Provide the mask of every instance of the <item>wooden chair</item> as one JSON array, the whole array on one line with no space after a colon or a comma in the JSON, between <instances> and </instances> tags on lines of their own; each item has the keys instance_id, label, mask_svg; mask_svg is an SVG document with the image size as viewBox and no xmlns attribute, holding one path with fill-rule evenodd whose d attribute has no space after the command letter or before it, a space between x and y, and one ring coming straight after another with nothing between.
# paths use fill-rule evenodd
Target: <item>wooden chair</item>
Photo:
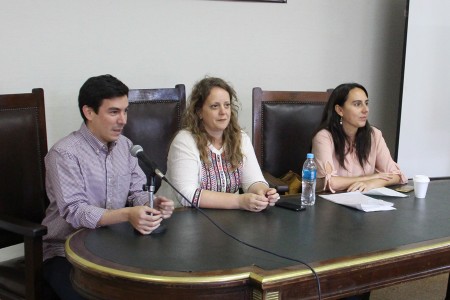
<instances>
[{"instance_id":1,"label":"wooden chair","mask_svg":"<svg viewBox=\"0 0 450 300\"><path fill-rule=\"evenodd\" d=\"M272 187L276 187L279 193L285 193L288 189L288 183L278 179L291 171L301 175L302 166L311 147L312 136L320 122L324 107L327 102L332 90L324 92L290 91L266 91L256 86L252 92L253 108L253 144L257 158L266 179Z\"/></svg>"},{"instance_id":2,"label":"wooden chair","mask_svg":"<svg viewBox=\"0 0 450 300\"><path fill-rule=\"evenodd\" d=\"M130 104L128 114L128 119L127 124L124 129L124 135L128 137L135 145L141 145L149 158L155 162L161 171L165 173L167 169L167 156L170 144L175 134L181 127L181 118L186 106L186 102L185 85L179 84L172 88L150 89L132 89L129 91L128 98ZM156 190L160 185L160 180L156 177ZM146 167L142 166L143 170Z\"/></svg>"},{"instance_id":3,"label":"wooden chair","mask_svg":"<svg viewBox=\"0 0 450 300\"><path fill-rule=\"evenodd\" d=\"M24 256L0 262L0 299L44 299L43 293L42 258L42 238L47 232L47 227L40 225L45 213L48 203L45 192L45 175L44 158L47 152L47 143L44 101L44 94L42 89L33 89L31 93L0 95L0 164L1 168L0 177L0 248L18 244L24 242Z\"/></svg>"}]
</instances>

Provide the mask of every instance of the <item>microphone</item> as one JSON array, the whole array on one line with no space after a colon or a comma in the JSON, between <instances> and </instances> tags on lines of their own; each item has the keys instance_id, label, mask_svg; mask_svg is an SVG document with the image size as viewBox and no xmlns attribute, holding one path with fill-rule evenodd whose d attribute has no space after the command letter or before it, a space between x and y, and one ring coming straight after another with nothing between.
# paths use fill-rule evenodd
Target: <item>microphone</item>
<instances>
[{"instance_id":1,"label":"microphone","mask_svg":"<svg viewBox=\"0 0 450 300\"><path fill-rule=\"evenodd\" d=\"M147 157L144 152L143 147L139 145L135 145L130 148L130 153L133 157L137 157L144 165L149 172L147 185L144 185L143 190L148 192L149 196L149 207L153 208L154 206L155 179L155 174L162 178L160 174L164 176L162 172L157 168L156 164ZM165 231L165 227L162 223L159 227L152 231L153 234L162 233Z\"/></svg>"},{"instance_id":2,"label":"microphone","mask_svg":"<svg viewBox=\"0 0 450 300\"><path fill-rule=\"evenodd\" d=\"M154 164L146 155L141 145L135 145L130 148L130 153L133 157L137 157L145 166L150 172L151 174L149 175L153 176L155 175L155 171Z\"/></svg>"},{"instance_id":3,"label":"microphone","mask_svg":"<svg viewBox=\"0 0 450 300\"><path fill-rule=\"evenodd\" d=\"M130 152L133 157L136 157L151 171L152 175L156 175L162 179L166 176L158 169L158 168L156 164L147 157L141 145L135 145L130 148Z\"/></svg>"}]
</instances>

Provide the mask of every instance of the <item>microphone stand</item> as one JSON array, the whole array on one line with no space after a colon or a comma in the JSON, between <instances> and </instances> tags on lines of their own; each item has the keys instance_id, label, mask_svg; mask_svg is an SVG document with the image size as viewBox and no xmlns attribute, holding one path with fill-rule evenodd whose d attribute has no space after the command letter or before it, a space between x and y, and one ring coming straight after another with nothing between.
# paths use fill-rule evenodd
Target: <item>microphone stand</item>
<instances>
[{"instance_id":1,"label":"microphone stand","mask_svg":"<svg viewBox=\"0 0 450 300\"><path fill-rule=\"evenodd\" d=\"M143 190L148 192L149 206L149 207L154 208L154 201L155 183L155 176L153 175L151 175L147 177L147 184L143 186Z\"/></svg>"},{"instance_id":2,"label":"microphone stand","mask_svg":"<svg viewBox=\"0 0 450 300\"><path fill-rule=\"evenodd\" d=\"M155 175L157 175L153 172L152 174L147 176L147 183L143 185L143 191L147 191L149 200L148 205L150 208L154 208L154 202L155 182ZM166 231L166 226L162 224L159 224L161 225L150 233L153 234L158 234L162 233Z\"/></svg>"}]
</instances>

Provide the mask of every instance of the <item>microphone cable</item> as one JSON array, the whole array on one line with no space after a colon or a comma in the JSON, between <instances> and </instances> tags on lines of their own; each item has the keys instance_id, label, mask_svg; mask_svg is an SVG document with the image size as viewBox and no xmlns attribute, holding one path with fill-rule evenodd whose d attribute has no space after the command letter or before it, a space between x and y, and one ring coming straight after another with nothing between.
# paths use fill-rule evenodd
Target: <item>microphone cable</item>
<instances>
[{"instance_id":1,"label":"microphone cable","mask_svg":"<svg viewBox=\"0 0 450 300\"><path fill-rule=\"evenodd\" d=\"M196 206L175 187L157 167L157 165L146 156L143 149L140 145L133 145L130 150L131 155L140 159L151 169L153 174L155 174L163 180L185 200L193 207L205 217L217 228L223 233L229 237L242 244L262 252L288 260L297 262L302 264L312 271L317 284L317 289L318 299L321 300L321 293L320 280L318 275L314 269L307 263L301 260L285 256L265 249L248 243L236 237L228 232L217 223L203 211L203 210ZM182 205L183 205L178 199L176 200Z\"/></svg>"},{"instance_id":2,"label":"microphone cable","mask_svg":"<svg viewBox=\"0 0 450 300\"><path fill-rule=\"evenodd\" d=\"M217 228L226 235L231 238L240 243L249 247L257 250L277 257L296 262L300 263L310 269L313 274L317 284L317 289L318 299L320 300L322 299L321 295L321 291L320 280L318 275L314 269L307 263L301 260L282 255L248 243L236 237L228 232L217 223L205 212L200 208L192 204L192 202L185 197L179 190L172 185L166 177L159 169L155 168L155 173L163 180L173 189L185 200L205 217ZM182 205L183 205L178 199L176 200Z\"/></svg>"}]
</instances>

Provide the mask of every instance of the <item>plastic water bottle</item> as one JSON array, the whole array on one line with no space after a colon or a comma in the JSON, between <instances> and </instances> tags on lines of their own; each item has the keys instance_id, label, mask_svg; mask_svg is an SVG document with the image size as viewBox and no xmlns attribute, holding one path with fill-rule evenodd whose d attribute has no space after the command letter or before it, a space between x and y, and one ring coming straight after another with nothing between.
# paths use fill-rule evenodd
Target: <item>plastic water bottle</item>
<instances>
[{"instance_id":1,"label":"plastic water bottle","mask_svg":"<svg viewBox=\"0 0 450 300\"><path fill-rule=\"evenodd\" d=\"M315 200L316 178L317 168L314 159L314 153L308 153L307 158L303 165L302 174L302 183L301 204L307 206L311 206L315 204Z\"/></svg>"}]
</instances>

